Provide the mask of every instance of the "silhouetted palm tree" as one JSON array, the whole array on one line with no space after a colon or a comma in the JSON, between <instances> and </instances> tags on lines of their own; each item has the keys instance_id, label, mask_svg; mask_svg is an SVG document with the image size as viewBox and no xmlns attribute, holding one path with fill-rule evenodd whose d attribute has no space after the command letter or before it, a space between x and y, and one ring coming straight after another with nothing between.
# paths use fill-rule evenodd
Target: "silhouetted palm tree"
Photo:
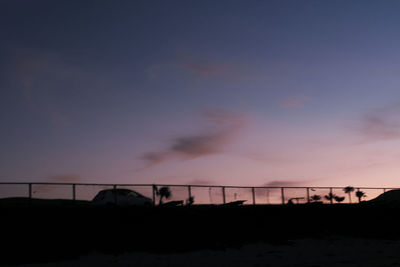
<instances>
[{"instance_id":1,"label":"silhouetted palm tree","mask_svg":"<svg viewBox=\"0 0 400 267\"><path fill-rule=\"evenodd\" d=\"M163 204L162 203L163 198L168 199L172 196L172 194L169 188L170 187L165 186L163 187L162 187L158 190L156 190L156 194L160 197L159 201L159 205Z\"/></svg>"},{"instance_id":2,"label":"silhouetted palm tree","mask_svg":"<svg viewBox=\"0 0 400 267\"><path fill-rule=\"evenodd\" d=\"M334 197L335 201L337 201L338 203L342 203L340 202L344 201L345 197L341 196L336 196Z\"/></svg>"},{"instance_id":3,"label":"silhouetted palm tree","mask_svg":"<svg viewBox=\"0 0 400 267\"><path fill-rule=\"evenodd\" d=\"M321 200L321 196L319 195L313 195L310 197L311 201L312 201L316 202Z\"/></svg>"},{"instance_id":4,"label":"silhouetted palm tree","mask_svg":"<svg viewBox=\"0 0 400 267\"><path fill-rule=\"evenodd\" d=\"M351 192L355 191L354 190L354 187L350 186L345 187L343 190L346 194L350 195L349 196L349 202L352 203L351 196Z\"/></svg>"},{"instance_id":5,"label":"silhouetted palm tree","mask_svg":"<svg viewBox=\"0 0 400 267\"><path fill-rule=\"evenodd\" d=\"M359 203L360 203L362 198L365 197L366 197L366 196L365 192L358 190L357 192L356 190L356 195L358 199Z\"/></svg>"}]
</instances>

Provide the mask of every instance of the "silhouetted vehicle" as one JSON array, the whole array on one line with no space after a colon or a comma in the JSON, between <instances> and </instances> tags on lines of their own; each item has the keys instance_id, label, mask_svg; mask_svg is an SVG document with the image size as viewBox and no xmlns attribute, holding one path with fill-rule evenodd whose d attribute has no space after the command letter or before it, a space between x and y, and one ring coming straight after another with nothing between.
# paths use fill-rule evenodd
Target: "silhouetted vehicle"
<instances>
[{"instance_id":1,"label":"silhouetted vehicle","mask_svg":"<svg viewBox=\"0 0 400 267\"><path fill-rule=\"evenodd\" d=\"M291 198L289 199L287 204L299 204L299 201L304 199L304 197L293 197L295 198Z\"/></svg>"},{"instance_id":2,"label":"silhouetted vehicle","mask_svg":"<svg viewBox=\"0 0 400 267\"><path fill-rule=\"evenodd\" d=\"M240 206L244 204L245 201L246 203L246 200L236 200L236 201L225 203L220 205L223 206Z\"/></svg>"},{"instance_id":3,"label":"silhouetted vehicle","mask_svg":"<svg viewBox=\"0 0 400 267\"><path fill-rule=\"evenodd\" d=\"M164 207L168 207L183 206L184 205L184 201L183 200L179 200L177 201L172 201L164 203L163 203L160 205Z\"/></svg>"},{"instance_id":4,"label":"silhouetted vehicle","mask_svg":"<svg viewBox=\"0 0 400 267\"><path fill-rule=\"evenodd\" d=\"M153 201L149 198L144 196L139 193L132 190L126 189L106 189L101 191L93 198L92 203L98 205L112 205L131 206L129 205L136 206L148 206L153 205Z\"/></svg>"}]
</instances>

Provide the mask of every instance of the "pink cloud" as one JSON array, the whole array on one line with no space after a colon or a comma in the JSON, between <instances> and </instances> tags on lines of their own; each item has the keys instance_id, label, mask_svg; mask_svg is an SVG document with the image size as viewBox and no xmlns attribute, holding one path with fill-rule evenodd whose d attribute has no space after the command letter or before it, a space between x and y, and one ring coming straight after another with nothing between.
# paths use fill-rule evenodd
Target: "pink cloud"
<instances>
[{"instance_id":1,"label":"pink cloud","mask_svg":"<svg viewBox=\"0 0 400 267\"><path fill-rule=\"evenodd\" d=\"M202 133L190 135L182 135L171 140L167 148L163 150L144 153L141 159L147 162L147 167L160 163L172 158L177 158L187 160L216 154L223 153L225 149L233 140L236 135L245 125L247 121L244 115L232 113L232 112L220 109L206 110L202 115L209 123L210 127L204 130Z\"/></svg>"},{"instance_id":2,"label":"pink cloud","mask_svg":"<svg viewBox=\"0 0 400 267\"><path fill-rule=\"evenodd\" d=\"M185 63L184 66L190 70L196 72L203 74L214 74L218 73L218 69L214 66L210 65L202 65L190 63Z\"/></svg>"},{"instance_id":3,"label":"pink cloud","mask_svg":"<svg viewBox=\"0 0 400 267\"><path fill-rule=\"evenodd\" d=\"M63 125L68 121L62 109L56 105L57 99L52 96L51 92L58 89L51 83L63 83L79 75L80 71L79 67L70 64L57 54L31 49L24 48L14 44L9 50L10 62L14 62L8 67L12 69L15 81L19 85L21 96L30 110L35 113L39 114L48 120L52 124L56 126Z\"/></svg>"},{"instance_id":4,"label":"pink cloud","mask_svg":"<svg viewBox=\"0 0 400 267\"><path fill-rule=\"evenodd\" d=\"M208 180L196 179L191 181L187 184L196 185L215 185L215 181Z\"/></svg>"},{"instance_id":5,"label":"pink cloud","mask_svg":"<svg viewBox=\"0 0 400 267\"><path fill-rule=\"evenodd\" d=\"M189 63L184 63L185 67L195 72L198 72L202 74L216 74L218 71L218 69L214 66L200 65Z\"/></svg>"},{"instance_id":6,"label":"pink cloud","mask_svg":"<svg viewBox=\"0 0 400 267\"><path fill-rule=\"evenodd\" d=\"M59 174L57 175L52 175L45 178L45 182L52 183L82 183L83 180L81 176L76 174ZM56 186L50 185L52 186L46 185L35 185L33 193L49 193L54 192L55 195L58 191L56 190L60 190L64 192L63 188L67 188L56 185Z\"/></svg>"},{"instance_id":7,"label":"pink cloud","mask_svg":"<svg viewBox=\"0 0 400 267\"><path fill-rule=\"evenodd\" d=\"M291 187L306 186L304 185L308 182L306 181L289 181L279 180L275 180L263 184L262 186L265 187Z\"/></svg>"},{"instance_id":8,"label":"pink cloud","mask_svg":"<svg viewBox=\"0 0 400 267\"><path fill-rule=\"evenodd\" d=\"M77 174L60 174L58 175L53 175L46 178L48 179L45 179L49 182L62 183L79 183L83 180L81 176Z\"/></svg>"},{"instance_id":9,"label":"pink cloud","mask_svg":"<svg viewBox=\"0 0 400 267\"><path fill-rule=\"evenodd\" d=\"M296 108L304 108L304 102L305 102L310 99L306 96L289 96L283 101L278 103L280 107L287 108L287 109Z\"/></svg>"},{"instance_id":10,"label":"pink cloud","mask_svg":"<svg viewBox=\"0 0 400 267\"><path fill-rule=\"evenodd\" d=\"M367 112L368 113L364 114L356 128L357 133L360 134L369 141L392 140L400 139L400 121L398 118L400 115L400 104L389 105L389 106Z\"/></svg>"}]
</instances>

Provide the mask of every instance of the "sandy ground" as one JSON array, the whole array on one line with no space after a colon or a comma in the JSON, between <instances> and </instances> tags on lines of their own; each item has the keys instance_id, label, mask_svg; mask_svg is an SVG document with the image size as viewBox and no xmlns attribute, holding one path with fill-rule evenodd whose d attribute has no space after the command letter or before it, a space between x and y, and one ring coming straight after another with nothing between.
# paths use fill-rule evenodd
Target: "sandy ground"
<instances>
[{"instance_id":1,"label":"sandy ground","mask_svg":"<svg viewBox=\"0 0 400 267\"><path fill-rule=\"evenodd\" d=\"M285 245L274 245L261 243L246 245L238 249L229 249L216 251L208 250L197 251L188 253L170 254L130 253L115 255L110 255L93 253L75 260L42 264L19 265L23 266L125 266L233 266L306 266L310 267L327 266L400 266L400 241L332 237L325 239L310 239L294 240Z\"/></svg>"}]
</instances>

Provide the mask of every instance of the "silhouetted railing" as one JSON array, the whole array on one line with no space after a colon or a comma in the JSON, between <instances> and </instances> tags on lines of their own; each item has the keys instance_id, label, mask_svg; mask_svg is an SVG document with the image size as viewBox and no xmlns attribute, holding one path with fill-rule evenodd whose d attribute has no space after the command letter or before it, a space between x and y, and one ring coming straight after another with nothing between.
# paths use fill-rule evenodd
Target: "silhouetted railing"
<instances>
[{"instance_id":1,"label":"silhouetted railing","mask_svg":"<svg viewBox=\"0 0 400 267\"><path fill-rule=\"evenodd\" d=\"M397 189L397 188L355 187L353 191L349 192L345 192L343 187L257 187L235 186L199 185L182 185L160 184L98 184L76 183L0 183L0 198L11 197L20 197L54 199L92 200L98 192L104 189L114 189L123 188L133 190L153 200L154 204L160 199L156 192L158 188L167 187L171 190L171 196L170 200L188 201L190 198L194 199L194 204L224 204L237 201L244 201L244 204L250 204L254 205L261 204L277 204L321 202L328 203L352 203L372 199L388 190ZM365 195L359 196L355 195L358 191L362 191Z\"/></svg>"}]
</instances>

